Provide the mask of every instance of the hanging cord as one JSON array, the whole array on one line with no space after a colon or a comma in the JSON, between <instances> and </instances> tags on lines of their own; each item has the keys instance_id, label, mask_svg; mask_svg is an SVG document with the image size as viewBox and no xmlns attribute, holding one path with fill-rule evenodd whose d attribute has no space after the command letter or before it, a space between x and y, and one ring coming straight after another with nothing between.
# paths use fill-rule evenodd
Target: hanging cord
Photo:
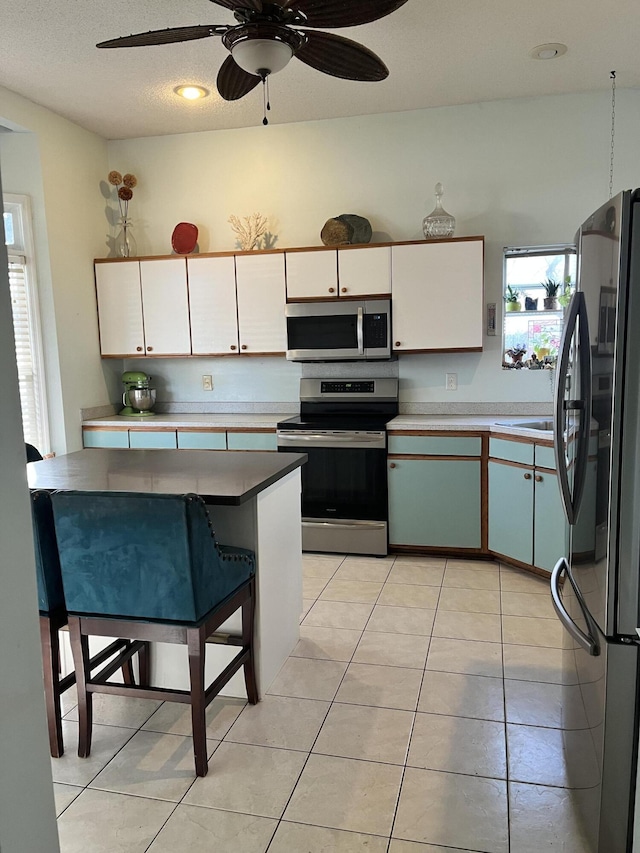
<instances>
[{"instance_id":1,"label":"hanging cord","mask_svg":"<svg viewBox=\"0 0 640 853\"><path fill-rule=\"evenodd\" d=\"M612 82L611 133L610 169L609 184L609 199L612 199L613 189L614 161L615 133L615 107L616 85L616 70L610 72L610 78Z\"/></svg>"},{"instance_id":2,"label":"hanging cord","mask_svg":"<svg viewBox=\"0 0 640 853\"><path fill-rule=\"evenodd\" d=\"M262 80L263 88L263 125L268 125L267 112L271 109L270 105L269 86L269 71L263 69L259 69L258 72Z\"/></svg>"}]
</instances>

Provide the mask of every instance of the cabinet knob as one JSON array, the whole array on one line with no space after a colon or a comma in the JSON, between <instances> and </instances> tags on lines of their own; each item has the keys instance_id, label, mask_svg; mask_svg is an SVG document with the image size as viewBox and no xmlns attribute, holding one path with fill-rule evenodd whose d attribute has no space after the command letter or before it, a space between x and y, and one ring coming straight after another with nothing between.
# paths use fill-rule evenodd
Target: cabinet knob
<instances>
[{"instance_id":1,"label":"cabinet knob","mask_svg":"<svg viewBox=\"0 0 640 853\"><path fill-rule=\"evenodd\" d=\"M341 290L342 293L347 293L348 291L346 287L343 287Z\"/></svg>"},{"instance_id":2,"label":"cabinet knob","mask_svg":"<svg viewBox=\"0 0 640 853\"><path fill-rule=\"evenodd\" d=\"M241 350L247 350L247 345L241 345Z\"/></svg>"},{"instance_id":3,"label":"cabinet knob","mask_svg":"<svg viewBox=\"0 0 640 853\"><path fill-rule=\"evenodd\" d=\"M147 351L152 351L153 349L153 347L152 346L148 346L147 349Z\"/></svg>"},{"instance_id":4,"label":"cabinet knob","mask_svg":"<svg viewBox=\"0 0 640 853\"><path fill-rule=\"evenodd\" d=\"M141 352L143 349L143 347L139 346L136 349L136 351Z\"/></svg>"},{"instance_id":5,"label":"cabinet knob","mask_svg":"<svg viewBox=\"0 0 640 853\"><path fill-rule=\"evenodd\" d=\"M333 293L335 292L335 288L331 287L328 290L329 293Z\"/></svg>"},{"instance_id":6,"label":"cabinet knob","mask_svg":"<svg viewBox=\"0 0 640 853\"><path fill-rule=\"evenodd\" d=\"M236 345L231 345L230 348L231 350L235 350L237 349Z\"/></svg>"},{"instance_id":7,"label":"cabinet knob","mask_svg":"<svg viewBox=\"0 0 640 853\"><path fill-rule=\"evenodd\" d=\"M530 480L532 476L531 473L528 472L524 474L524 479L526 480Z\"/></svg>"},{"instance_id":8,"label":"cabinet knob","mask_svg":"<svg viewBox=\"0 0 640 853\"><path fill-rule=\"evenodd\" d=\"M537 482L541 482L543 481L543 477L540 475L536 475L535 477L535 481Z\"/></svg>"},{"instance_id":9,"label":"cabinet knob","mask_svg":"<svg viewBox=\"0 0 640 853\"><path fill-rule=\"evenodd\" d=\"M396 341L394 345L395 347L399 347L401 346L401 342L400 341Z\"/></svg>"},{"instance_id":10,"label":"cabinet knob","mask_svg":"<svg viewBox=\"0 0 640 853\"><path fill-rule=\"evenodd\" d=\"M390 466L388 466L392 469L395 469L396 467L396 463L390 463Z\"/></svg>"}]
</instances>

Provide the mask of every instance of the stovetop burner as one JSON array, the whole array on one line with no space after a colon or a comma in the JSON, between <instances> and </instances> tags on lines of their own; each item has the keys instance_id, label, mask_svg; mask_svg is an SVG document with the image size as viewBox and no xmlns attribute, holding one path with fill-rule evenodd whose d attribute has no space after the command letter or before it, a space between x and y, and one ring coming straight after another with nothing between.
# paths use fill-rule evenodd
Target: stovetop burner
<instances>
[{"instance_id":1,"label":"stovetop burner","mask_svg":"<svg viewBox=\"0 0 640 853\"><path fill-rule=\"evenodd\" d=\"M384 430L388 421L396 416L393 414L380 417L368 416L329 415L325 416L301 415L290 418L277 424L278 430L312 430L316 431L337 430L360 431L377 431Z\"/></svg>"}]
</instances>

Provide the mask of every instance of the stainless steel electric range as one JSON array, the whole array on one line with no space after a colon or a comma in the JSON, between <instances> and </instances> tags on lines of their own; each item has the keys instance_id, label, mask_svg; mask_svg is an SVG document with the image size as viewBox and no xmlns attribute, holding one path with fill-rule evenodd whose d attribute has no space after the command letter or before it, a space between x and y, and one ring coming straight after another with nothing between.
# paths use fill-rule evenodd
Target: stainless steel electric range
<instances>
[{"instance_id":1,"label":"stainless steel electric range","mask_svg":"<svg viewBox=\"0 0 640 853\"><path fill-rule=\"evenodd\" d=\"M356 554L385 555L388 549L388 508L386 463L387 449L386 423L398 414L398 379L392 378L341 380L303 378L300 387L300 415L277 424L278 448L279 452L305 452L309 460L302 470L302 550Z\"/></svg>"}]
</instances>

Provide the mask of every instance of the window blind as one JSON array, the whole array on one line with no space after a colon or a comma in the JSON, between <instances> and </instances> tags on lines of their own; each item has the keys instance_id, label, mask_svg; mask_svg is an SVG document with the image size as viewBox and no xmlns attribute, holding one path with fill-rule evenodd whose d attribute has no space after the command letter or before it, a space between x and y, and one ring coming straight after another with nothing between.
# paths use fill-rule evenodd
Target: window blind
<instances>
[{"instance_id":1,"label":"window blind","mask_svg":"<svg viewBox=\"0 0 640 853\"><path fill-rule=\"evenodd\" d=\"M41 394L40 389L41 378L36 368L34 330L30 319L29 300L26 260L23 256L9 254L9 281L14 330L24 437L25 441L38 447L42 447L43 427L43 414L40 407Z\"/></svg>"}]
</instances>

